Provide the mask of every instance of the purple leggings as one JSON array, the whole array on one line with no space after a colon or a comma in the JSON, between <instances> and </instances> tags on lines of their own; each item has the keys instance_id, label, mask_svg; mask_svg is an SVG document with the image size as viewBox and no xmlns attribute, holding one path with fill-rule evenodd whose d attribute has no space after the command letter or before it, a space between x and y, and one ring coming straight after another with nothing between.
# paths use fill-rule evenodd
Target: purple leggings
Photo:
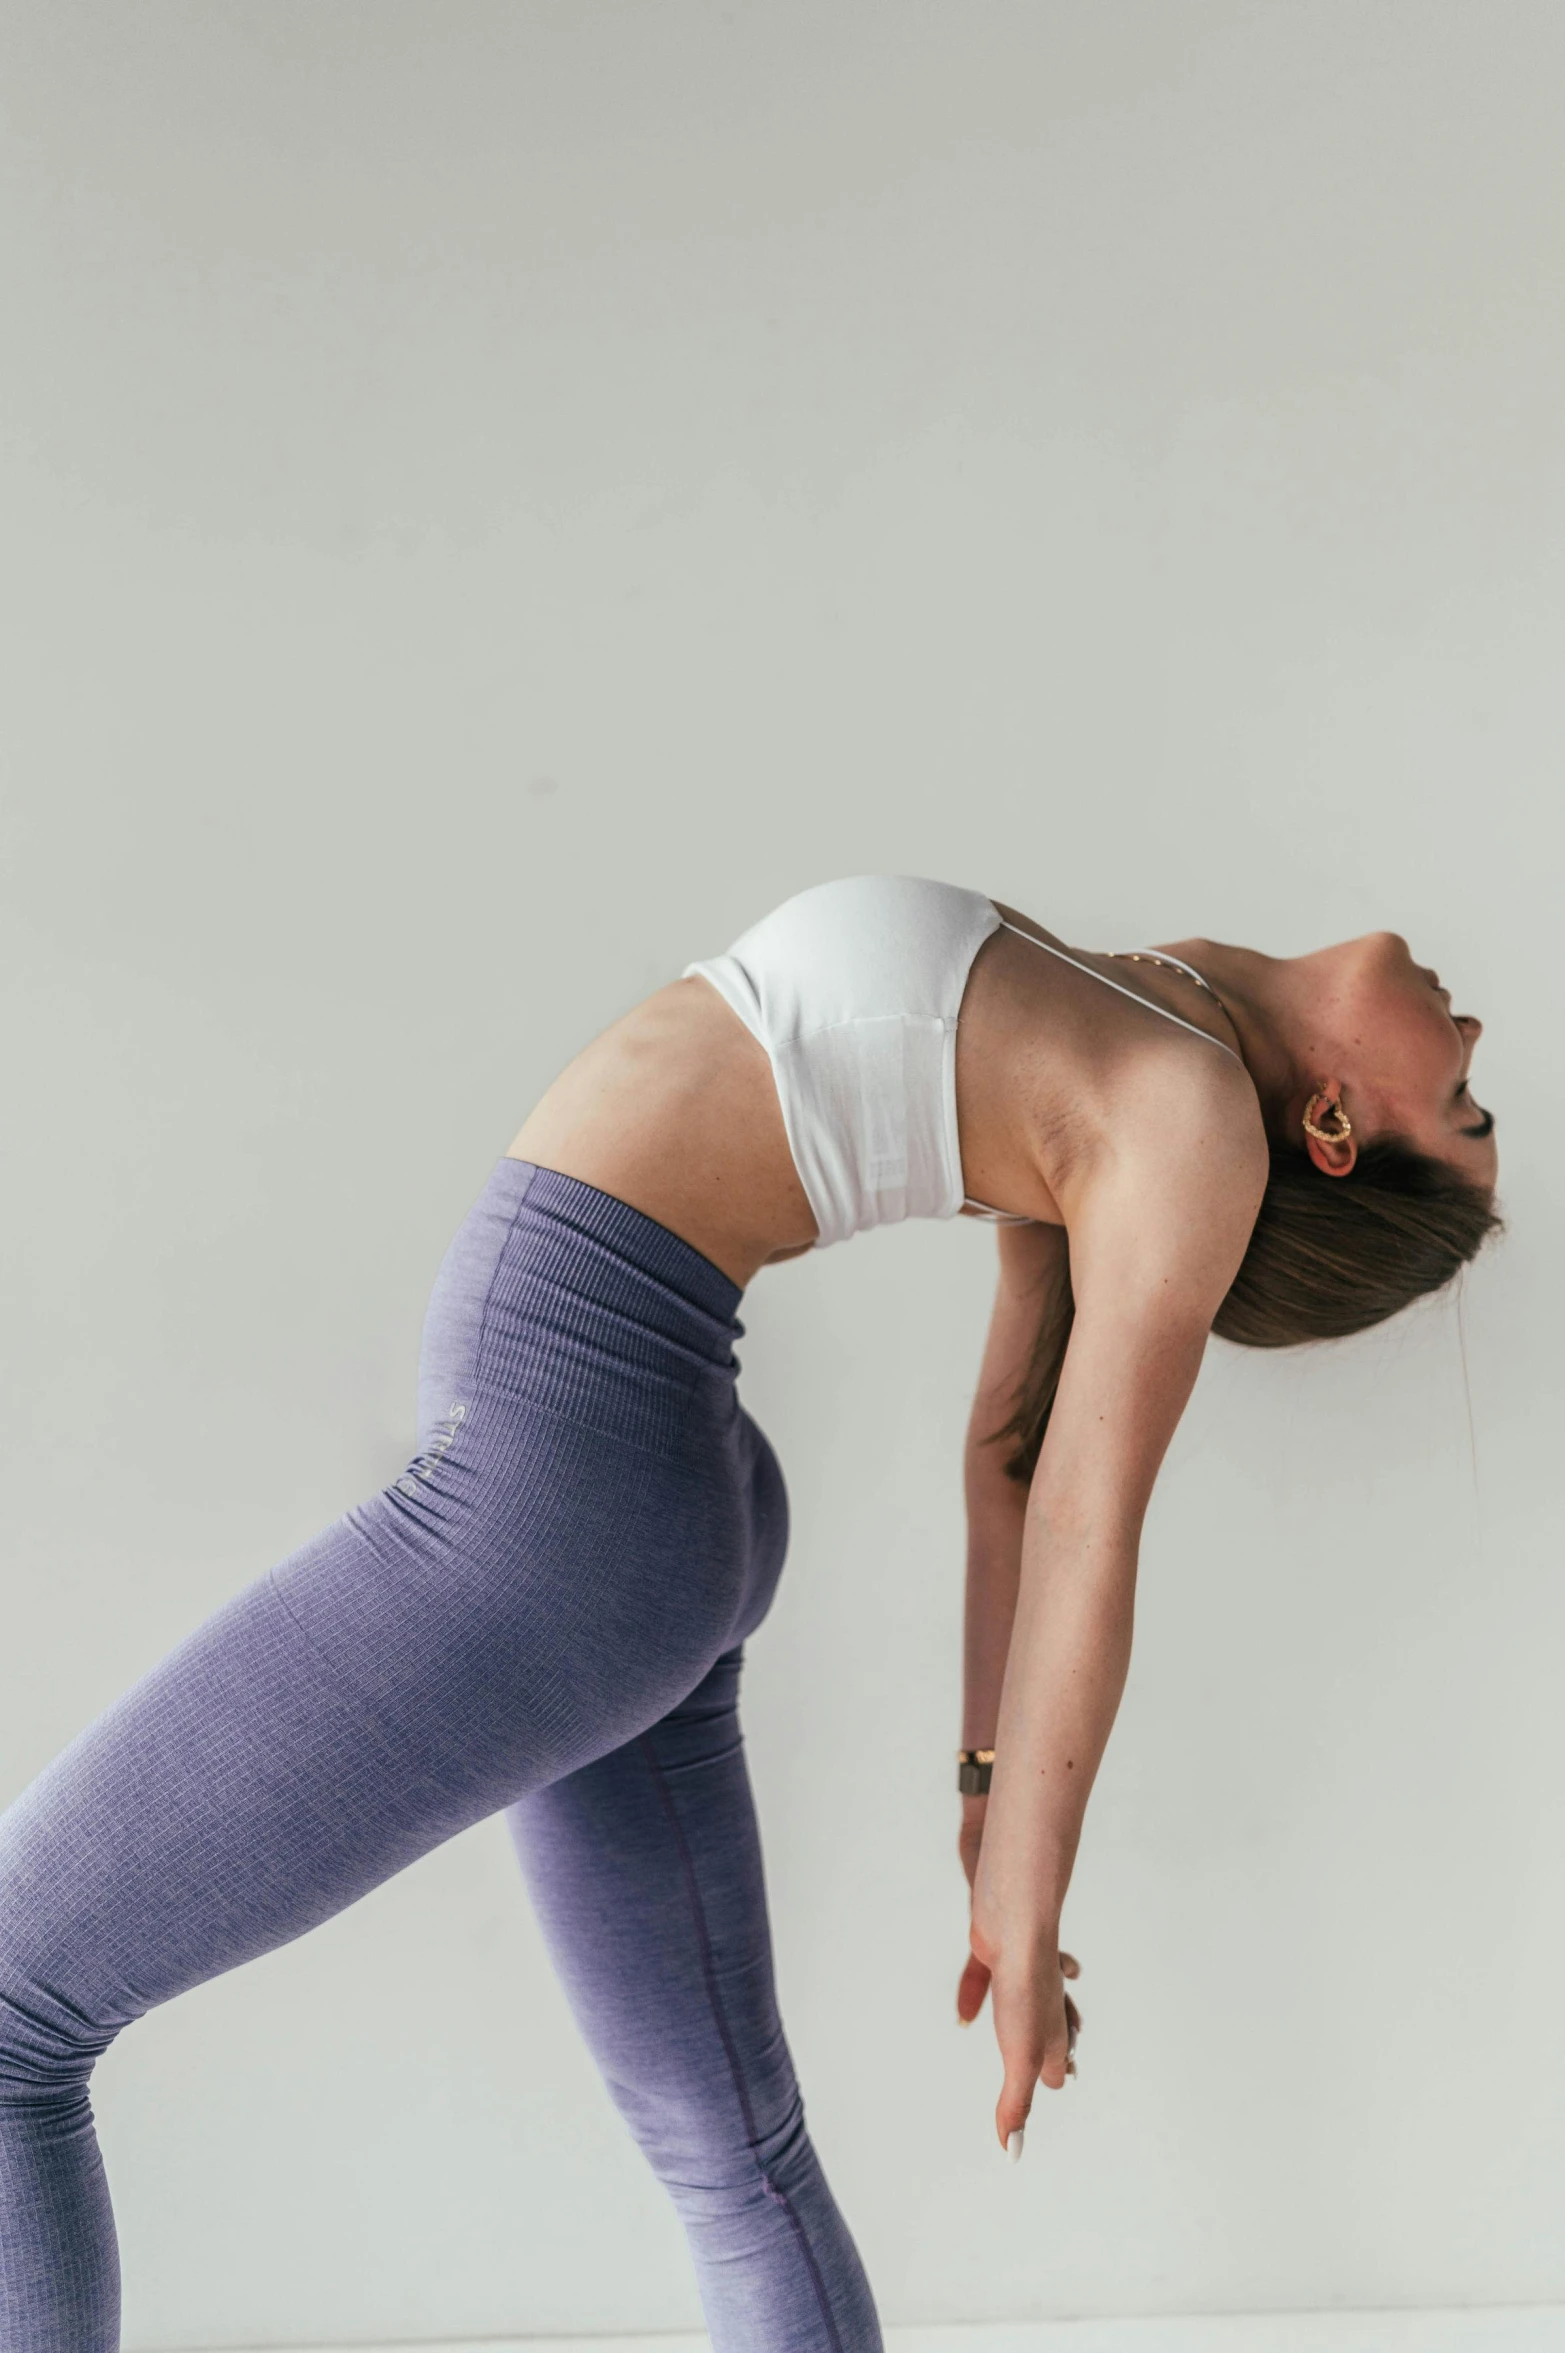
<instances>
[{"instance_id":1,"label":"purple leggings","mask_svg":"<svg viewBox=\"0 0 1565 2353\"><path fill-rule=\"evenodd\" d=\"M775 1997L762 1863L736 1707L743 1643L769 1608L787 1547L788 1501L776 1456L736 1395L739 1287L690 1244L612 1196L559 1173L503 1157L445 1253L425 1318L419 1369L419 1451L400 1475L230 1599L71 1742L0 1817L0 2353L116 2353L120 2277L112 2210L88 2100L91 2068L121 2028L159 2003L301 1935L456 1833L503 1808L557 1969L615 2103L679 2208L718 2353L879 2353L881 2339L864 2270L813 2149Z\"/></svg>"}]
</instances>

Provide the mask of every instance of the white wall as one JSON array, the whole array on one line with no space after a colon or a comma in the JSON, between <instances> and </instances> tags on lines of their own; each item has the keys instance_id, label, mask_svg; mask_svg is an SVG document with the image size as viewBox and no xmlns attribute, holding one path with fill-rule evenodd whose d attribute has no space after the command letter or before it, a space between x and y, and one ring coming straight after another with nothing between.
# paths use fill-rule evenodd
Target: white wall
<instances>
[{"instance_id":1,"label":"white wall","mask_svg":"<svg viewBox=\"0 0 1565 2353\"><path fill-rule=\"evenodd\" d=\"M966 881L1097 947L1204 932L1290 952L1389 924L1486 1020L1476 1091L1499 1115L1510 1239L1480 1264L1451 1300L1340 1350L1265 1360L1214 1347L1146 1529L1136 1658L1065 1916L1086 2018L1080 2085L1044 2100L1019 2170L993 2144L994 2040L951 2023L966 1904L955 1853L961 1434L994 1244L967 1226L894 1229L762 1276L746 1299L743 1390L790 1473L794 1552L746 1685L785 2012L818 2142L892 2320L1560 2298L1562 1830L1560 858L1565 583L1563 11L1542 0L1099 0L872 5L869 0L374 0L11 0L0 22L4 565L5 1476L0 1799L212 1607L394 1472L410 1448L419 1321L446 1240L546 1081L608 1019L798 886L870 867ZM135 2348L693 2326L699 2314L677 2227L577 2043L493 1821L302 1941L148 2018L97 2077Z\"/></svg>"}]
</instances>

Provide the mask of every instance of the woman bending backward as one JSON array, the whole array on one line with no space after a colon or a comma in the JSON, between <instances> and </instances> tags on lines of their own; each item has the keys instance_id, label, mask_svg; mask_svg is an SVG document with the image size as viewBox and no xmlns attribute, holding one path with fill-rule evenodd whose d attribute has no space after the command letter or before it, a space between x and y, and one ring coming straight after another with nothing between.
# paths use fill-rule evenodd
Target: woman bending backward
<instances>
[{"instance_id":1,"label":"woman bending backward","mask_svg":"<svg viewBox=\"0 0 1565 2353\"><path fill-rule=\"evenodd\" d=\"M865 875L807 889L614 1023L556 1079L493 1169L440 1266L420 1343L418 1452L400 1475L231 1599L72 1742L0 1816L0 2353L115 2353L120 2261L86 2085L97 2056L148 2007L305 1932L468 1824L503 1810L554 1964L613 2098L680 2211L716 2353L879 2353L874 2296L813 2144L776 2003L763 1877L736 1702L745 1641L769 1609L787 1545L787 1494L775 1454L736 1394L738 1304L759 1269L904 1217L984 1216L997 1224L999 1279L968 1436L961 1855L971 1890L971 1951L956 2006L971 2021L988 1991L1003 2070L994 2130L1014 2158L1036 2090L1064 2085L1078 2021L1059 1926L1089 1795L1126 1681L1141 1523L1210 1332L1265 1348L1359 1331L1447 1282L1497 1226L1493 1126L1466 1083L1480 1026L1389 931L1286 959L1197 937L1137 951L1079 951L978 891L914 878Z\"/></svg>"}]
</instances>

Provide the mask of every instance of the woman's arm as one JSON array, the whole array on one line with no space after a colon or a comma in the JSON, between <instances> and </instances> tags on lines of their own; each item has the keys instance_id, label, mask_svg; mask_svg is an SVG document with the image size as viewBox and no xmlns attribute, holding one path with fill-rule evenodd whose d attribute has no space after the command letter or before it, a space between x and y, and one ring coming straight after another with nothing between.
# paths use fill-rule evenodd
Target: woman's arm
<instances>
[{"instance_id":1,"label":"woman's arm","mask_svg":"<svg viewBox=\"0 0 1565 2353\"><path fill-rule=\"evenodd\" d=\"M1028 1488L1002 1468L1015 1440L993 1441L993 1435L1009 1418L1042 1321L1054 1311L1060 1287L1069 1273L1065 1229L1040 1225L996 1228L999 1261L994 1299L964 1450L964 1488L967 1531L960 1746L973 1749L993 1748L1019 1583ZM988 1802L986 1795L962 1796L958 1854L970 1891L974 1884ZM957 2014L962 2023L971 2023L983 2005L990 1973L971 1953L957 1987Z\"/></svg>"},{"instance_id":2,"label":"woman's arm","mask_svg":"<svg viewBox=\"0 0 1565 2353\"><path fill-rule=\"evenodd\" d=\"M1242 1258L1265 1183L1265 1141L1201 1087L1148 1121L1144 1150L1123 1150L1071 1216L1070 1269L1077 1310L1053 1411L1026 1503L1013 1619L993 1741L996 1757L974 1888L971 1949L992 1977L994 2022L1006 2068L996 2121L1002 2145L1024 2123L1038 2080L1055 2089L1064 2083L1068 2038L1058 1955L1059 1924L1088 1798L1119 1704L1129 1664L1140 1531L1156 1475L1197 1375L1211 1322Z\"/></svg>"},{"instance_id":3,"label":"woman's arm","mask_svg":"<svg viewBox=\"0 0 1565 2353\"><path fill-rule=\"evenodd\" d=\"M1042 1319L1049 1313L1068 1270L1067 1238L1063 1228L1034 1225L997 1229L999 1261L996 1289L965 1445L964 1471L967 1541L961 1746L971 1748L993 1747L1018 1582L1028 1486L1006 1475L1003 1466L1015 1440L986 1443L1010 1416Z\"/></svg>"}]
</instances>

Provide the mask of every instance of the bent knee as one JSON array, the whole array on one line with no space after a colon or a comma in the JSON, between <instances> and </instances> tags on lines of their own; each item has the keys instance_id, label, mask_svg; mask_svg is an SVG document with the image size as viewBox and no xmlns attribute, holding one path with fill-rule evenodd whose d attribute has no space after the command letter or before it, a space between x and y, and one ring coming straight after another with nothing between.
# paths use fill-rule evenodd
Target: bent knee
<instances>
[{"instance_id":1,"label":"bent knee","mask_svg":"<svg viewBox=\"0 0 1565 2353\"><path fill-rule=\"evenodd\" d=\"M99 2057L112 2041L116 2030L95 2028L79 2011L42 1983L22 1984L0 1980L0 2106L24 2104L76 2091L85 2085Z\"/></svg>"},{"instance_id":2,"label":"bent knee","mask_svg":"<svg viewBox=\"0 0 1565 2353\"><path fill-rule=\"evenodd\" d=\"M125 2020L87 1992L80 1950L73 1950L72 1923L44 1898L28 1873L7 1872L0 1854L0 2102L24 2101L83 2084Z\"/></svg>"}]
</instances>

